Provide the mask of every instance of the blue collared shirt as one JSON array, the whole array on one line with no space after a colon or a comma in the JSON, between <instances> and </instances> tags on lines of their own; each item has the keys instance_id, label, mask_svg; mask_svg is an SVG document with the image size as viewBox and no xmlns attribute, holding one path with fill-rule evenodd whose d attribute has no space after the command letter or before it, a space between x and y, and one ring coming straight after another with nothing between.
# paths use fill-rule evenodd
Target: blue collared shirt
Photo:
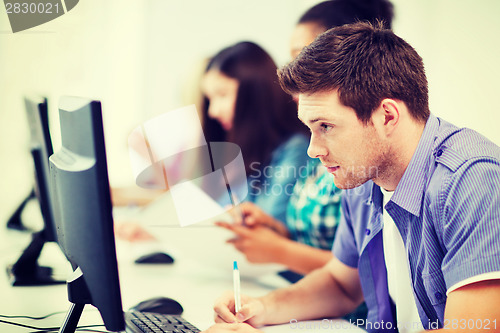
<instances>
[{"instance_id":1,"label":"blue collared shirt","mask_svg":"<svg viewBox=\"0 0 500 333\"><path fill-rule=\"evenodd\" d=\"M409 267L415 300L423 329L443 327L447 288L465 279L484 273L500 271L500 148L473 130L458 128L443 120L430 115L416 150L386 209L393 219L403 239L409 260ZM358 268L365 299L369 309L367 323L378 323L379 331L392 331L396 326L394 305L388 295L387 280L382 241L382 193L377 185L370 181L359 187L345 191L342 203L344 214L338 229L333 249L334 255L346 265ZM386 323L380 326L381 320Z\"/></svg>"}]
</instances>

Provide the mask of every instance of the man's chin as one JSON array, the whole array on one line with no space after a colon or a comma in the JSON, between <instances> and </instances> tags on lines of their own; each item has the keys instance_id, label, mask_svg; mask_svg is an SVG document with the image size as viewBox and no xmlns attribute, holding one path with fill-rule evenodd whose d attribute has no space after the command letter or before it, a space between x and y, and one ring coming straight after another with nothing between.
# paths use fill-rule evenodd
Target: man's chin
<instances>
[{"instance_id":1,"label":"man's chin","mask_svg":"<svg viewBox=\"0 0 500 333\"><path fill-rule=\"evenodd\" d=\"M364 184L368 180L360 180L344 179L334 176L334 183L337 188L346 190L348 189L352 189L360 186Z\"/></svg>"}]
</instances>

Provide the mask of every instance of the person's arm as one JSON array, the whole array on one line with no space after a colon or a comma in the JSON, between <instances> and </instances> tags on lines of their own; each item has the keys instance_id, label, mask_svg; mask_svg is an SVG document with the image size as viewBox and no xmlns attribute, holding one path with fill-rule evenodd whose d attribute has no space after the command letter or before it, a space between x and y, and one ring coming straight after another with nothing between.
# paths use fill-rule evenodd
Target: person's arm
<instances>
[{"instance_id":1,"label":"person's arm","mask_svg":"<svg viewBox=\"0 0 500 333\"><path fill-rule=\"evenodd\" d=\"M131 186L127 187L110 187L111 197L113 206L145 206L152 202L162 195L167 190L163 189L147 189L136 186Z\"/></svg>"},{"instance_id":2,"label":"person's arm","mask_svg":"<svg viewBox=\"0 0 500 333\"><path fill-rule=\"evenodd\" d=\"M479 332L483 330L486 332L495 333L500 332L500 308L499 304L500 296L500 279L494 280L487 280L467 285L449 293L446 305L444 319L444 329L432 331L435 332Z\"/></svg>"},{"instance_id":3,"label":"person's arm","mask_svg":"<svg viewBox=\"0 0 500 333\"><path fill-rule=\"evenodd\" d=\"M293 319L299 320L340 317L354 310L363 300L362 290L357 269L347 266L334 257L327 265L310 273L301 280L287 288L279 289L257 299L242 298L243 305L239 313L234 314L234 297L229 293L214 305L216 323L223 323L247 322L255 327L266 325L286 323Z\"/></svg>"},{"instance_id":4,"label":"person's arm","mask_svg":"<svg viewBox=\"0 0 500 333\"><path fill-rule=\"evenodd\" d=\"M296 272L304 275L309 273L314 270L324 266L326 264L334 257L331 251L317 248L288 239L285 239L281 248L281 256L277 262L286 266L290 269Z\"/></svg>"},{"instance_id":5,"label":"person's arm","mask_svg":"<svg viewBox=\"0 0 500 333\"><path fill-rule=\"evenodd\" d=\"M291 240L280 235L266 227L259 225L251 228L241 225L219 222L218 225L227 229L235 233L237 237L228 241L244 254L249 262L256 263L279 263L300 274L306 274L325 265L333 256L331 251L319 249Z\"/></svg>"}]
</instances>

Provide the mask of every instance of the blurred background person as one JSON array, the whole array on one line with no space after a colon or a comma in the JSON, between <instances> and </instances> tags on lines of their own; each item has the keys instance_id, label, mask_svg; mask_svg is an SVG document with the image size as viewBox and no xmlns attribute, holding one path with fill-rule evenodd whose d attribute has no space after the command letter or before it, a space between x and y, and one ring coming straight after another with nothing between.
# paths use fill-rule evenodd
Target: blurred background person
<instances>
[{"instance_id":1,"label":"blurred background person","mask_svg":"<svg viewBox=\"0 0 500 333\"><path fill-rule=\"evenodd\" d=\"M239 42L220 51L209 62L202 80L202 88L205 98L202 109L203 121L203 131L207 142L222 141L233 142L241 148L248 183L239 185L248 187L248 197L237 199L252 202L269 215L284 221L286 214L286 208L295 183L297 170L305 167L310 158L306 155L309 138L307 128L296 118L296 106L291 97L283 92L277 81L276 66L270 55L257 44L250 42ZM231 203L221 201L220 204L225 205Z\"/></svg>"},{"instance_id":2,"label":"blurred background person","mask_svg":"<svg viewBox=\"0 0 500 333\"><path fill-rule=\"evenodd\" d=\"M239 206L245 218L238 224L219 223L219 225L233 231L237 236L229 241L243 253L250 262L268 263L272 262L283 264L299 275L287 274L291 279L295 280L317 268L321 267L332 258L331 250L342 211L340 199L341 190L334 185L332 177L316 158L307 167L304 174L298 179L287 207L286 218L281 220L268 215L257 206L246 202ZM393 4L387 0L332 0L319 3L308 10L299 19L291 38L290 47L290 55L294 58L322 32L334 27L358 21L383 21L386 28L391 28L393 16Z\"/></svg>"},{"instance_id":3,"label":"blurred background person","mask_svg":"<svg viewBox=\"0 0 500 333\"><path fill-rule=\"evenodd\" d=\"M234 193L242 193L241 187L246 187L249 194L245 197L236 197L237 201L250 202L268 215L278 220L285 220L287 206L297 178L297 172L307 167L312 161L307 155L309 136L307 128L296 117L296 105L292 98L282 90L277 81L277 66L269 54L257 44L247 41L234 44L219 51L209 60L200 81L202 94L201 113L203 132L205 142L230 142L236 144L241 150L246 175L228 173ZM120 221L115 228L119 237L131 241L144 240L148 241L156 239L137 223L130 221ZM200 186L223 207L233 204L228 198L226 187L219 184L205 183ZM155 190L142 201L155 197L159 191ZM243 179L244 183L236 183L236 188L234 179ZM157 175L161 179L164 173L160 171ZM140 195L147 189L135 192ZM213 189L221 189L220 194Z\"/></svg>"}]
</instances>

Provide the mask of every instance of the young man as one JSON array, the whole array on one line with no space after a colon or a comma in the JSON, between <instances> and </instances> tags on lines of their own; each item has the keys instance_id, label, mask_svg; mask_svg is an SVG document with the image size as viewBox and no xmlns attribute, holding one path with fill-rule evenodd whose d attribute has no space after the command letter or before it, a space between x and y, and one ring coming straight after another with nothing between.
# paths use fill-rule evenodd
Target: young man
<instances>
[{"instance_id":1,"label":"young man","mask_svg":"<svg viewBox=\"0 0 500 333\"><path fill-rule=\"evenodd\" d=\"M426 79L422 60L412 47L389 30L361 22L332 29L321 35L292 62L280 71L280 82L287 92L299 95L299 118L311 129L312 135L308 154L322 162L334 176L336 186L346 189L343 205L345 215L339 226L334 245L334 258L324 268L314 271L296 284L257 299L243 298L243 308L235 315L232 295L223 296L215 305L216 322L237 323L215 325L210 330L216 331L231 330L254 331L253 326L282 323L292 320L338 317L353 310L364 298L369 310L366 326L367 331L390 331L411 332L426 329L443 328L453 330L500 332L500 148L472 130L459 128L430 114Z\"/></svg>"}]
</instances>

